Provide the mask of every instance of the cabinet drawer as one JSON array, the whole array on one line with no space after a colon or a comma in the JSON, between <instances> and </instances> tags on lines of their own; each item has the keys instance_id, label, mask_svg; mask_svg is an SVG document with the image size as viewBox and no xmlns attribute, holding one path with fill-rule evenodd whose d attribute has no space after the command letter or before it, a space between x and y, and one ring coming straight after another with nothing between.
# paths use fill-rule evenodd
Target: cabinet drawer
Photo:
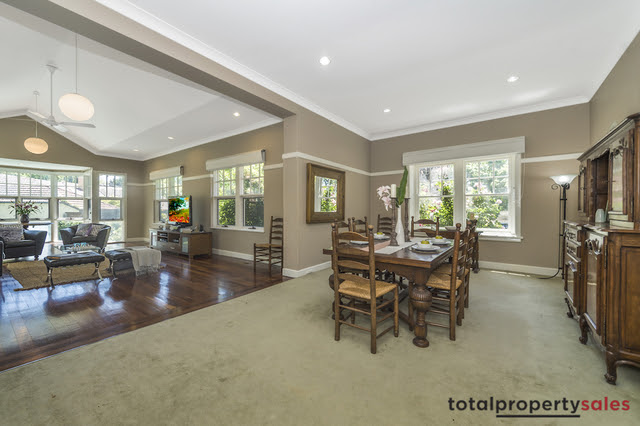
<instances>
[{"instance_id":1,"label":"cabinet drawer","mask_svg":"<svg viewBox=\"0 0 640 426\"><path fill-rule=\"evenodd\" d=\"M582 249L581 244L575 241L570 240L566 240L566 251L567 255L570 255L577 260L581 260L581 254Z\"/></svg>"},{"instance_id":2,"label":"cabinet drawer","mask_svg":"<svg viewBox=\"0 0 640 426\"><path fill-rule=\"evenodd\" d=\"M168 242L158 241L157 246L157 248L161 250L176 251L180 251L180 245L177 243Z\"/></svg>"}]
</instances>

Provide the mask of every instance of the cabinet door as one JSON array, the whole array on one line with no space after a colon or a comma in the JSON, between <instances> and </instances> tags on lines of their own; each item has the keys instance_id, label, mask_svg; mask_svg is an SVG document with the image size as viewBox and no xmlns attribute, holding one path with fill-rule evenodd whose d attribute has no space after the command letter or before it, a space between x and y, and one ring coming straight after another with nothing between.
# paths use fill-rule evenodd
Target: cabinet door
<instances>
[{"instance_id":1,"label":"cabinet door","mask_svg":"<svg viewBox=\"0 0 640 426\"><path fill-rule=\"evenodd\" d=\"M580 165L578 179L578 211L584 213L588 213L586 204L588 199L587 192L587 168L586 161Z\"/></svg>"},{"instance_id":2,"label":"cabinet door","mask_svg":"<svg viewBox=\"0 0 640 426\"><path fill-rule=\"evenodd\" d=\"M616 142L610 151L609 158L609 212L613 214L626 215L631 215L630 203L631 197L630 191L632 179L630 175L631 169L630 153L629 146L629 134ZM627 219L632 221L632 218Z\"/></svg>"},{"instance_id":3,"label":"cabinet door","mask_svg":"<svg viewBox=\"0 0 640 426\"><path fill-rule=\"evenodd\" d=\"M604 293L603 294L604 286L603 260L602 243L597 239L588 239L585 243L587 252L586 253L585 280L584 315L591 327L597 335L601 335L604 318L604 314L602 306Z\"/></svg>"},{"instance_id":4,"label":"cabinet door","mask_svg":"<svg viewBox=\"0 0 640 426\"><path fill-rule=\"evenodd\" d=\"M574 309L574 312L579 313L581 309L578 307L579 295L580 262L570 258L565 263L565 293Z\"/></svg>"}]
</instances>

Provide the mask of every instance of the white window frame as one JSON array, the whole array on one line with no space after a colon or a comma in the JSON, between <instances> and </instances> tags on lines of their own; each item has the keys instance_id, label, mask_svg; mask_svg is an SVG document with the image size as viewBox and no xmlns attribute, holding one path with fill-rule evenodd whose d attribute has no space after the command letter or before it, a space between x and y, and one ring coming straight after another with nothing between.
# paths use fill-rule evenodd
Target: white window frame
<instances>
[{"instance_id":1,"label":"white window frame","mask_svg":"<svg viewBox=\"0 0 640 426\"><path fill-rule=\"evenodd\" d=\"M123 237L122 241L108 241L108 243L118 243L126 241L127 230L126 211L127 183L127 175L124 173L119 173L102 171L97 172L97 209L98 221L96 222L107 224L114 222L122 222L122 227ZM100 193L100 177L105 176L122 177L122 193L121 197L115 196L115 186L113 196L107 196L109 195L101 196ZM102 219L101 214L101 204L103 200L120 200L120 209L121 219Z\"/></svg>"},{"instance_id":2,"label":"white window frame","mask_svg":"<svg viewBox=\"0 0 640 426\"><path fill-rule=\"evenodd\" d=\"M162 223L160 215L160 207L163 202L168 202L169 198L183 196L183 179L182 175L177 175L160 178L154 180L155 192L154 190L155 197L154 220L158 223Z\"/></svg>"},{"instance_id":3,"label":"white window frame","mask_svg":"<svg viewBox=\"0 0 640 426\"><path fill-rule=\"evenodd\" d=\"M454 213L453 222L462 224L464 229L467 215L466 210L466 163L470 162L503 159L509 159L509 203L510 207L509 212L509 230L488 229L477 228L483 232L479 237L483 240L509 241L518 242L522 240L521 227L521 155L517 153L478 156L413 164L409 165L409 187L412 200L416 200L410 206L411 213L414 217L419 218L418 187L418 170L423 167L429 167L448 164L454 164Z\"/></svg>"},{"instance_id":4,"label":"white window frame","mask_svg":"<svg viewBox=\"0 0 640 426\"><path fill-rule=\"evenodd\" d=\"M265 218L263 217L263 227L244 226L244 207L245 199L250 198L262 198L264 204L265 173L263 161L255 163L227 167L222 167L212 172L212 207L211 228L216 229L235 230L251 232L264 232L264 224ZM263 193L259 194L245 194L243 182L243 167L252 165L262 164ZM236 207L236 225L230 226L219 225L217 222L218 216L218 199L235 199ZM235 169L235 187L236 185L235 195L217 195L219 187L218 176L218 170Z\"/></svg>"}]
</instances>

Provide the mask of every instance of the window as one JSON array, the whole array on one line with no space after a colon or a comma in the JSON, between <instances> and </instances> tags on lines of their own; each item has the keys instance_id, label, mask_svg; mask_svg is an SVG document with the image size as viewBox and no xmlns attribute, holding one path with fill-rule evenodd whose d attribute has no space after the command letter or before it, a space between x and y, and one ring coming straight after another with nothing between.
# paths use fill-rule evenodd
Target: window
<instances>
[{"instance_id":1,"label":"window","mask_svg":"<svg viewBox=\"0 0 640 426\"><path fill-rule=\"evenodd\" d=\"M440 219L440 225L453 225L454 217L454 191L455 187L454 174L454 164L441 164L430 166L420 167L418 170L418 195L419 217L423 219L434 219L437 215Z\"/></svg>"},{"instance_id":2,"label":"window","mask_svg":"<svg viewBox=\"0 0 640 426\"><path fill-rule=\"evenodd\" d=\"M416 164L411 166L413 198L419 200L411 207L413 216L428 219L439 217L441 226L450 226L460 222L463 226L472 214L478 221L478 229L483 231L483 237L492 237L519 238L519 204L520 182L518 154L504 154L484 157L465 158L435 163Z\"/></svg>"},{"instance_id":3,"label":"window","mask_svg":"<svg viewBox=\"0 0 640 426\"><path fill-rule=\"evenodd\" d=\"M213 227L229 227L255 229L264 227L264 163L256 163L237 167L214 170L214 190L213 207L215 213Z\"/></svg>"},{"instance_id":4,"label":"window","mask_svg":"<svg viewBox=\"0 0 640 426\"><path fill-rule=\"evenodd\" d=\"M86 180L84 175L66 174L56 176L57 211L58 227L61 228L60 221L80 221L89 216L86 209L85 196L86 192L85 188Z\"/></svg>"},{"instance_id":5,"label":"window","mask_svg":"<svg viewBox=\"0 0 640 426\"><path fill-rule=\"evenodd\" d=\"M106 174L100 173L98 180L98 188L99 218L100 222L111 226L111 230L109 238L109 242L121 242L125 240L124 231L123 209L125 193L125 176L116 174Z\"/></svg>"},{"instance_id":6,"label":"window","mask_svg":"<svg viewBox=\"0 0 640 426\"><path fill-rule=\"evenodd\" d=\"M158 221L166 222L168 218L168 200L169 198L182 195L182 176L174 176L154 180L156 191L155 190L156 210L156 217Z\"/></svg>"}]
</instances>

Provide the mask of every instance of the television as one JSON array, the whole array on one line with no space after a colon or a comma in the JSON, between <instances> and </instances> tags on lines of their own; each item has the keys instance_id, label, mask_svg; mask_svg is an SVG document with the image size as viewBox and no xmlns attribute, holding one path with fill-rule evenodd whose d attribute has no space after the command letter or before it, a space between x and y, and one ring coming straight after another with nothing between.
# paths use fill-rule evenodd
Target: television
<instances>
[{"instance_id":1,"label":"television","mask_svg":"<svg viewBox=\"0 0 640 426\"><path fill-rule=\"evenodd\" d=\"M191 196L183 196L179 197L169 198L168 203L168 216L167 223L176 225L189 226L191 225L192 215L191 206L192 208Z\"/></svg>"}]
</instances>

